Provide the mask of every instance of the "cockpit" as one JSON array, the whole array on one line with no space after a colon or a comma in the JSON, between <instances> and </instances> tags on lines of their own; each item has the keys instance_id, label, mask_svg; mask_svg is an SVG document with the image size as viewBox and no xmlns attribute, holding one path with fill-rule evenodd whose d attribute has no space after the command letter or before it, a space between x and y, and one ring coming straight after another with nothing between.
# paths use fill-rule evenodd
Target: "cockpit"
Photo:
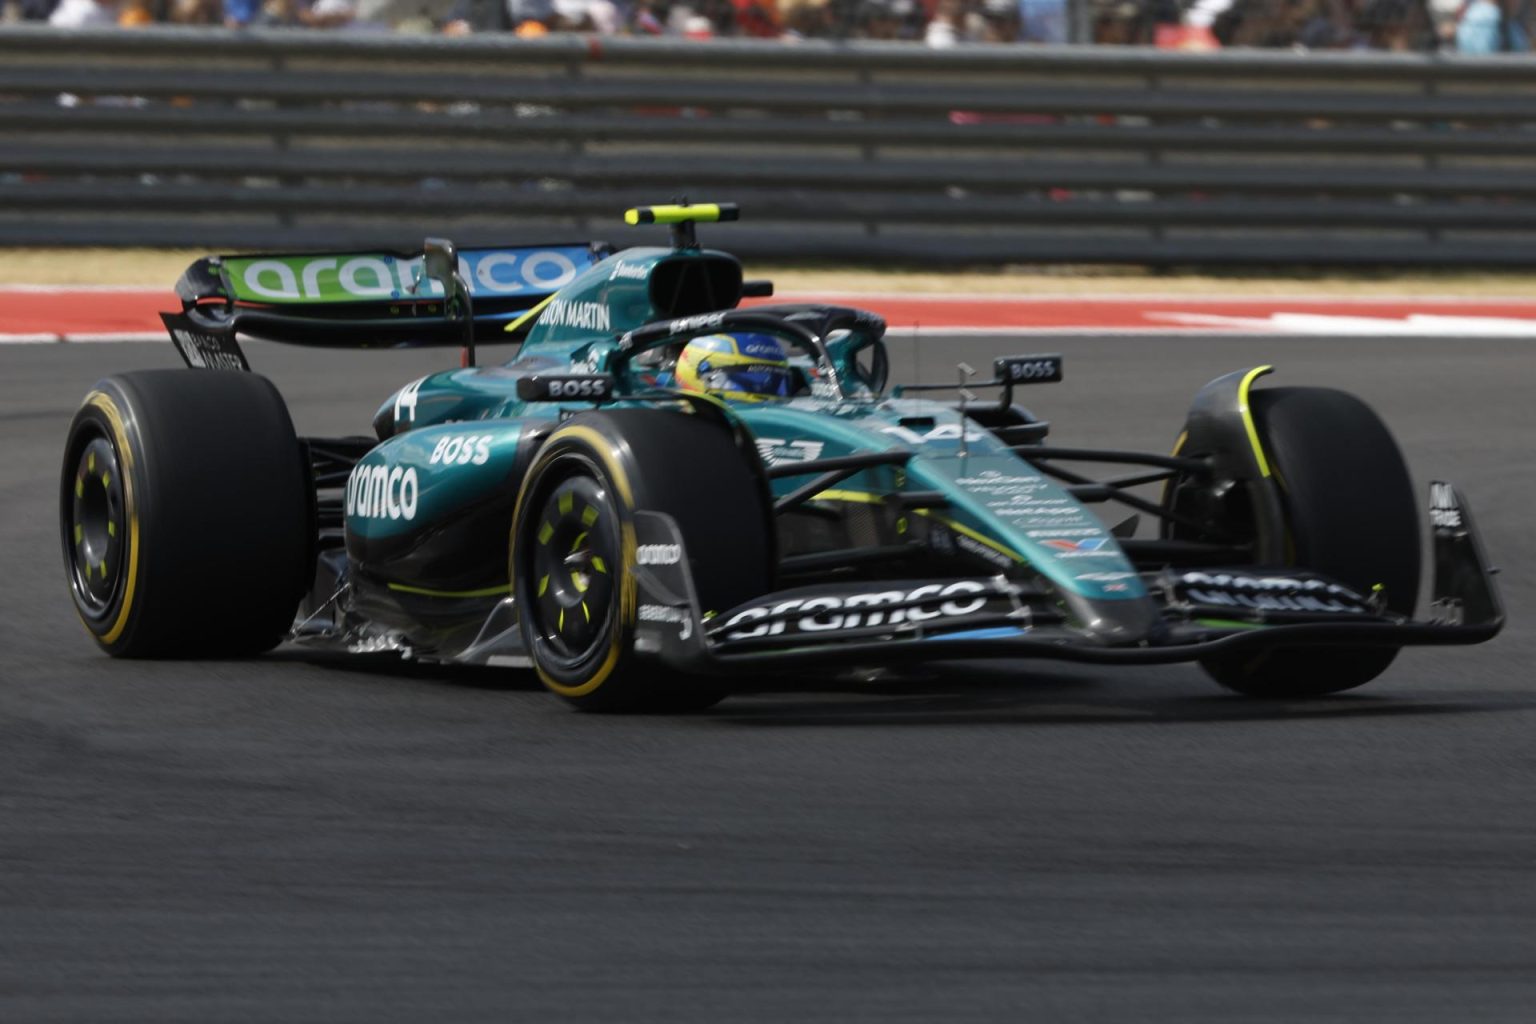
<instances>
[{"instance_id":1,"label":"cockpit","mask_svg":"<svg viewBox=\"0 0 1536 1024\"><path fill-rule=\"evenodd\" d=\"M652 324L630 334L618 362L627 365L636 385L711 393L728 400L761 401L819 394L851 399L879 397L884 391L889 373L889 359L883 339L884 323L867 313L827 306L760 306L688 321Z\"/></svg>"}]
</instances>

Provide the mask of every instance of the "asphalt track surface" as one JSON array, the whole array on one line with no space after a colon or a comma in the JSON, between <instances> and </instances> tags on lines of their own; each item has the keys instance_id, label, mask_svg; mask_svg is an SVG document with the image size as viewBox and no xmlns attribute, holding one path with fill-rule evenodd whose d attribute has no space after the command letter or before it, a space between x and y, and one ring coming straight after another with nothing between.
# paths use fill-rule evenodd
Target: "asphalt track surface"
<instances>
[{"instance_id":1,"label":"asphalt track surface","mask_svg":"<svg viewBox=\"0 0 1536 1024\"><path fill-rule=\"evenodd\" d=\"M1064 443L1166 446L1195 387L1221 372L1274 361L1282 383L1328 383L1360 392L1391 422L1419 481L1454 478L1470 497L1502 575L1512 625L1486 647L1409 653L1359 695L1269 704L1222 694L1194 668L926 667L894 680L815 693L769 692L757 681L709 714L675 719L576 715L522 676L369 669L282 654L245 662L115 663L96 652L75 620L62 582L54 494L65 422L90 383L109 372L173 364L170 345L49 345L0 350L0 1021L1023 1021L1530 1021L1536 1000L1536 694L1531 509L1536 502L1536 349L1531 341L1075 337L1024 345L1067 353L1068 382L1027 396ZM252 360L280 384L303 431L358 432L394 385L442 364L437 353L320 353L255 347ZM930 337L919 343L927 377L1019 347L1016 341ZM900 342L896 375L910 378L917 350ZM187 543L238 543L211 524ZM237 580L208 580L209 601Z\"/></svg>"}]
</instances>

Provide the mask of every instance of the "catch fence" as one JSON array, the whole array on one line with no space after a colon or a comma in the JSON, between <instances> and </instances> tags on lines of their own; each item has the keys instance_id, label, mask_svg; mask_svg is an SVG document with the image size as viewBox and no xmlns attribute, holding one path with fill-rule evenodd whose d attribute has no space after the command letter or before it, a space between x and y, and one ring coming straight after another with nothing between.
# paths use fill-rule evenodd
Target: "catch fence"
<instances>
[{"instance_id":1,"label":"catch fence","mask_svg":"<svg viewBox=\"0 0 1536 1024\"><path fill-rule=\"evenodd\" d=\"M937 51L904 44L699 42L569 36L430 38L266 31L72 31L0 26L0 245L186 246L213 249L414 246L428 233L467 243L600 238L623 243L635 236L618 221L624 207L679 197L740 202L743 222L709 229L705 240L751 257L941 265L1010 263L1536 265L1536 61L1529 58L1251 52L1182 54L1132 49L1000 46Z\"/></svg>"}]
</instances>

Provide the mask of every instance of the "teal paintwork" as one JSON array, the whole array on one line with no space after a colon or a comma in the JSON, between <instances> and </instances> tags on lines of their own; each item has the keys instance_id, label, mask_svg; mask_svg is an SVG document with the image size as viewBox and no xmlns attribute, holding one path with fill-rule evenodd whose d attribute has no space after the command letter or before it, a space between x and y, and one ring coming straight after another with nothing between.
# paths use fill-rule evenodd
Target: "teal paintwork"
<instances>
[{"instance_id":1,"label":"teal paintwork","mask_svg":"<svg viewBox=\"0 0 1536 1024\"><path fill-rule=\"evenodd\" d=\"M812 396L774 402L729 404L730 411L748 426L769 464L907 447L917 452L903 471L887 467L866 471L837 486L828 496L834 500L866 500L898 490L941 491L950 498L949 508L917 512L948 529L957 547L1011 574L1037 573L1066 594L1087 602L1145 601L1148 596L1132 564L1100 521L1060 486L1007 449L995 436L941 402L877 396L865 383L859 363L883 328L855 326L826 343L830 363L810 379ZM390 536L448 520L487 489L506 489L518 440L528 425L591 409L590 403L524 403L516 397L517 380L532 373L616 373L617 405L625 405L624 395L654 390L655 378L628 364L623 335L657 319L648 284L657 267L677 261L732 259L709 251L644 248L624 251L593 266L556 294L529 333L517 359L503 366L448 370L407 385L380 408L381 432L393 436L360 463L356 472L375 482L382 467L387 492L390 472L413 473L419 490L413 517L366 514L349 499L348 530L366 538ZM446 465L432 457L441 442L462 437L491 438L486 462ZM801 478L775 480L775 491L783 495L805 481Z\"/></svg>"},{"instance_id":2,"label":"teal paintwork","mask_svg":"<svg viewBox=\"0 0 1536 1024\"><path fill-rule=\"evenodd\" d=\"M1089 598L1115 600L1142 598L1146 593L1137 573L1103 525L1061 487L1008 450L992 433L960 417L953 407L929 401L900 399L837 402L815 399L795 399L788 402L737 405L734 410L752 430L767 461L775 463L897 448L914 448L918 454L906 465L902 488L895 486L901 476L886 468L861 473L832 492L843 500L857 500L860 494L881 495L896 490L938 490L949 496L951 508L927 514L954 530L968 550L983 557L991 556L1000 569L1026 564L1061 588ZM776 493L784 494L805 481L801 478L774 481Z\"/></svg>"},{"instance_id":3,"label":"teal paintwork","mask_svg":"<svg viewBox=\"0 0 1536 1024\"><path fill-rule=\"evenodd\" d=\"M727 254L704 251L680 252L667 248L631 248L599 262L554 295L529 332L523 348L524 354L536 354L569 360L574 352L596 338L615 337L656 320L659 314L651 299L649 286L651 275L659 264L702 259L736 261Z\"/></svg>"},{"instance_id":4,"label":"teal paintwork","mask_svg":"<svg viewBox=\"0 0 1536 1024\"><path fill-rule=\"evenodd\" d=\"M412 533L430 524L445 522L492 491L507 489L512 483L514 462L525 425L520 421L500 419L483 422L433 425L401 433L379 445L358 463L348 480L345 503L348 530L364 543Z\"/></svg>"}]
</instances>

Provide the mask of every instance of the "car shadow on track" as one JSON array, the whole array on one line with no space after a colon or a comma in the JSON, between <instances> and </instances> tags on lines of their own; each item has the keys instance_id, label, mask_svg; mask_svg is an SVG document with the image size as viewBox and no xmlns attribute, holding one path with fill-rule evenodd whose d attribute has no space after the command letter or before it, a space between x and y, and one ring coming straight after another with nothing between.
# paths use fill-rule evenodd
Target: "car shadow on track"
<instances>
[{"instance_id":1,"label":"car shadow on track","mask_svg":"<svg viewBox=\"0 0 1536 1024\"><path fill-rule=\"evenodd\" d=\"M735 695L708 714L711 719L748 726L1037 725L1186 724L1425 716L1536 709L1536 699L1510 692L1397 695L1365 691L1320 697L1261 700L1218 691L1191 695L1201 680L1165 672L1097 676L1059 672L980 671L973 665L946 672L938 669L860 683L838 680L786 689L779 684L756 687L747 682L735 688ZM1374 685L1390 691L1389 677Z\"/></svg>"},{"instance_id":2,"label":"car shadow on track","mask_svg":"<svg viewBox=\"0 0 1536 1024\"><path fill-rule=\"evenodd\" d=\"M406 660L394 653L362 654L347 654L286 647L264 656L264 660L282 661L350 674L387 678L417 680L479 690L539 691L543 688L531 670L417 662Z\"/></svg>"},{"instance_id":3,"label":"car shadow on track","mask_svg":"<svg viewBox=\"0 0 1536 1024\"><path fill-rule=\"evenodd\" d=\"M1166 669L1136 674L1021 670L1015 665L916 666L897 672L797 678L750 677L734 680L730 697L714 708L680 717L732 725L781 726L1066 725L1214 723L1421 716L1536 709L1536 700L1523 693L1488 691L1477 693L1392 695L1390 676L1357 692L1315 698L1260 700L1212 689L1205 693L1190 692L1203 684L1199 676ZM344 655L287 648L266 657L349 674L477 690L540 693L544 689L530 670L414 663L392 654ZM1371 686L1390 692L1371 693Z\"/></svg>"}]
</instances>

